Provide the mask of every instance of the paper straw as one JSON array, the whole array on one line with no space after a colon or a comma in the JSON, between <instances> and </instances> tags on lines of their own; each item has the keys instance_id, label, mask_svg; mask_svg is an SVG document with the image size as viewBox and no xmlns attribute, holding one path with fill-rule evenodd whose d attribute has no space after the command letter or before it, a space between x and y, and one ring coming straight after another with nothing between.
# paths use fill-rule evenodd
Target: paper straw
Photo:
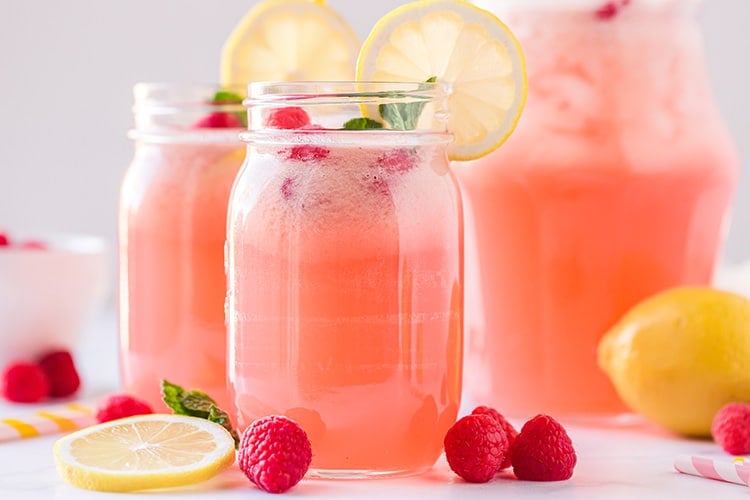
<instances>
[{"instance_id":1,"label":"paper straw","mask_svg":"<svg viewBox=\"0 0 750 500\"><path fill-rule=\"evenodd\" d=\"M0 419L0 442L30 438L45 435L74 431L97 423L92 410L85 406L75 403L69 403L48 409L38 411L32 414L13 418Z\"/></svg>"},{"instance_id":2,"label":"paper straw","mask_svg":"<svg viewBox=\"0 0 750 500\"><path fill-rule=\"evenodd\" d=\"M682 455L677 457L674 464L675 469L679 472L696 476L722 481L734 483L748 486L750 479L750 462L742 457L730 457L722 458L699 456Z\"/></svg>"}]
</instances>

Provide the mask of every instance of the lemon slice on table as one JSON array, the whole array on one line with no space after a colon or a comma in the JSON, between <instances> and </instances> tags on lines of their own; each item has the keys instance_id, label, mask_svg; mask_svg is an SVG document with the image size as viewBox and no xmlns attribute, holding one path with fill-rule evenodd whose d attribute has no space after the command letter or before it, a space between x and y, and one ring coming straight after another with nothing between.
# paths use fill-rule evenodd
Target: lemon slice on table
<instances>
[{"instance_id":1,"label":"lemon slice on table","mask_svg":"<svg viewBox=\"0 0 750 500\"><path fill-rule=\"evenodd\" d=\"M358 36L339 14L326 5L323 0L264 0L255 5L238 24L224 44L221 57L221 81L223 85L238 84L243 85L253 81L306 81L349 80L353 78L356 59L359 48Z\"/></svg>"},{"instance_id":2,"label":"lemon slice on table","mask_svg":"<svg viewBox=\"0 0 750 500\"><path fill-rule=\"evenodd\" d=\"M449 150L451 160L469 160L483 156L500 146L513 131L524 107L527 91L527 81L524 58L521 47L512 33L497 17L486 11L460 0L421 0L398 7L378 21L363 44L357 63L357 79L361 81L415 81L424 82L433 77L449 85L448 107L450 112L448 128L454 135L454 142Z\"/></svg>"},{"instance_id":3,"label":"lemon slice on table","mask_svg":"<svg viewBox=\"0 0 750 500\"><path fill-rule=\"evenodd\" d=\"M91 490L120 492L181 486L206 480L234 463L235 451L233 438L223 427L207 420L179 415L152 414L115 420L83 429L59 439L54 445L53 452L58 472L63 479L77 487Z\"/></svg>"}]
</instances>

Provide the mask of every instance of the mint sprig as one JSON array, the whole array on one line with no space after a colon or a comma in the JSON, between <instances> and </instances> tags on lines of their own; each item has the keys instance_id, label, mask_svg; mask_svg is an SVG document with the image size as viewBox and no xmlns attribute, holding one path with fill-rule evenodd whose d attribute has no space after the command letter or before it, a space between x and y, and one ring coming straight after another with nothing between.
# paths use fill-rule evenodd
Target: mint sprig
<instances>
[{"instance_id":1,"label":"mint sprig","mask_svg":"<svg viewBox=\"0 0 750 500\"><path fill-rule=\"evenodd\" d=\"M383 124L375 120L368 118L364 117L360 117L351 119L346 122L343 127L344 130L357 130L378 129L383 129Z\"/></svg>"},{"instance_id":2,"label":"mint sprig","mask_svg":"<svg viewBox=\"0 0 750 500\"><path fill-rule=\"evenodd\" d=\"M416 129L421 114L427 102L426 99L419 102L402 103L398 102L378 105L378 110L383 120L389 125L391 129L403 131ZM356 130L379 129L384 128L384 124L374 119L363 117L351 119L344 123L343 130ZM409 96L399 92L390 92L388 93L372 94L373 97L388 97L395 98ZM433 76L426 80L425 83L436 83L437 77ZM424 89L424 85L420 84L420 90Z\"/></svg>"},{"instance_id":3,"label":"mint sprig","mask_svg":"<svg viewBox=\"0 0 750 500\"><path fill-rule=\"evenodd\" d=\"M389 123L392 129L405 131L406 130L414 130L417 126L419 118L426 104L426 100L421 102L401 103L391 103L378 105L378 109L382 118ZM425 83L435 83L438 79L434 77L427 79Z\"/></svg>"},{"instance_id":4,"label":"mint sprig","mask_svg":"<svg viewBox=\"0 0 750 500\"><path fill-rule=\"evenodd\" d=\"M171 383L164 379L161 384L161 391L162 399L167 406L172 410L174 414L191 416L208 420L218 424L225 428L233 438L235 442L235 448L239 443L239 437L237 432L233 427L228 413L218 407L213 399L205 393L199 390L191 390L187 391L180 386Z\"/></svg>"},{"instance_id":5,"label":"mint sprig","mask_svg":"<svg viewBox=\"0 0 750 500\"><path fill-rule=\"evenodd\" d=\"M243 100L242 96L236 93L223 89L217 91L214 95L212 101L213 104L242 104ZM237 117L244 127L247 127L247 114L244 112L237 112L233 113Z\"/></svg>"}]
</instances>

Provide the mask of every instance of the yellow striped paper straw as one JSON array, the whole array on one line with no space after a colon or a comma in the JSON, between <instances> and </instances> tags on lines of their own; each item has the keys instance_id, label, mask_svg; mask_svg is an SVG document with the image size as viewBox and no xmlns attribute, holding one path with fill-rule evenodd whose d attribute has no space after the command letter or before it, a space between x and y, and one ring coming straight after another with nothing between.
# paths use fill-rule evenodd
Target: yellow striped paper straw
<instances>
[{"instance_id":1,"label":"yellow striped paper straw","mask_svg":"<svg viewBox=\"0 0 750 500\"><path fill-rule=\"evenodd\" d=\"M0 419L0 442L30 438L44 435L69 432L83 428L97 423L93 411L88 407L75 403L69 403L38 411L32 414L14 418Z\"/></svg>"}]
</instances>

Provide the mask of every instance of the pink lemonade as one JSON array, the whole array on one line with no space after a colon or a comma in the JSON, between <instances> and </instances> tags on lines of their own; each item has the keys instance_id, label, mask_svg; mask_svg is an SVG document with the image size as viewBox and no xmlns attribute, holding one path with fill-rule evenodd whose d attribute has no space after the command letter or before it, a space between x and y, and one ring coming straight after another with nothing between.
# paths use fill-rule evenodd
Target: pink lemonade
<instances>
[{"instance_id":1,"label":"pink lemonade","mask_svg":"<svg viewBox=\"0 0 750 500\"><path fill-rule=\"evenodd\" d=\"M455 184L447 168L444 134L426 143L423 134L376 131L277 131L271 136L249 133L250 151L232 194L228 234L230 359L230 382L241 428L264 414L283 414L299 422L309 436L313 450L312 475L335 477L413 473L429 468L441 453L444 434L457 418L461 389L462 325L461 215Z\"/></svg>"},{"instance_id":2,"label":"pink lemonade","mask_svg":"<svg viewBox=\"0 0 750 500\"><path fill-rule=\"evenodd\" d=\"M226 392L226 331L224 317L226 281L223 265L227 207L231 186L244 157L244 145L239 141L237 129L168 128L157 131L136 131L136 153L122 184L120 219L120 305L121 361L124 390L149 402L157 411L165 409L160 396L160 381L165 379L188 388L203 390L216 400L220 407L227 408L229 404Z\"/></svg>"},{"instance_id":3,"label":"pink lemonade","mask_svg":"<svg viewBox=\"0 0 750 500\"><path fill-rule=\"evenodd\" d=\"M519 37L526 52L529 76L529 102L516 132L502 149L470 165L454 166L463 191L466 219L466 266L467 390L476 401L512 415L529 415L541 412L572 415L617 413L626 410L596 363L596 349L601 335L632 305L656 292L680 284L709 284L726 230L728 209L737 179L737 157L714 105L703 66L701 38L691 13L696 2L633 1L617 8L613 16L596 8L605 2L590 3L498 1L491 4Z\"/></svg>"}]
</instances>

